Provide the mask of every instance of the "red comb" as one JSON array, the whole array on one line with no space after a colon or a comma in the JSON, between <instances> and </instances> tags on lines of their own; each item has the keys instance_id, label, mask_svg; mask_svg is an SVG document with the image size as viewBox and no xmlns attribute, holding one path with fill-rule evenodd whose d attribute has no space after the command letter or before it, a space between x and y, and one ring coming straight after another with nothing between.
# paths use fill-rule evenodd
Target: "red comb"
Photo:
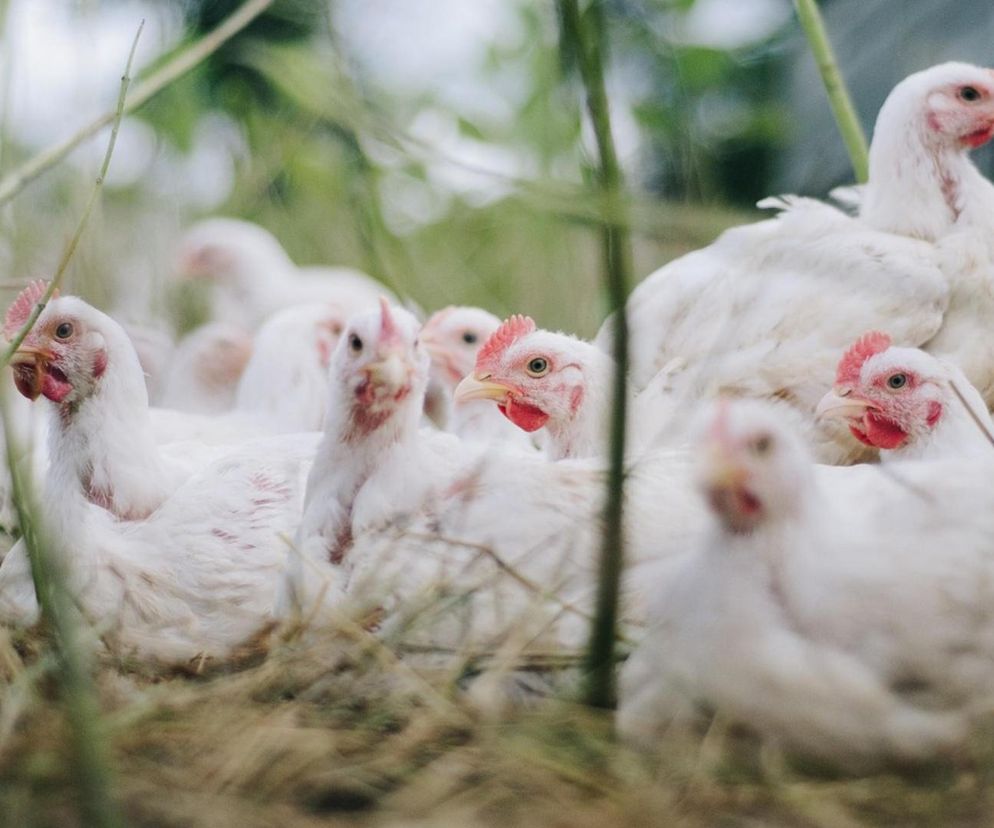
<instances>
[{"instance_id":1,"label":"red comb","mask_svg":"<svg viewBox=\"0 0 994 828\"><path fill-rule=\"evenodd\" d=\"M519 315L513 315L502 323L484 344L479 351L476 364L478 369L499 357L514 342L536 330L536 324L531 318Z\"/></svg>"},{"instance_id":2,"label":"red comb","mask_svg":"<svg viewBox=\"0 0 994 828\"><path fill-rule=\"evenodd\" d=\"M892 343L890 336L880 331L871 331L860 337L846 352L838 364L836 376L836 384L856 384L859 380L860 372L867 359L888 349Z\"/></svg>"},{"instance_id":3,"label":"red comb","mask_svg":"<svg viewBox=\"0 0 994 828\"><path fill-rule=\"evenodd\" d=\"M48 287L48 283L40 279L29 283L18 295L8 309L4 318L3 333L6 339L11 340L28 320L34 307L43 297ZM55 298L59 295L57 290L51 298Z\"/></svg>"}]
</instances>

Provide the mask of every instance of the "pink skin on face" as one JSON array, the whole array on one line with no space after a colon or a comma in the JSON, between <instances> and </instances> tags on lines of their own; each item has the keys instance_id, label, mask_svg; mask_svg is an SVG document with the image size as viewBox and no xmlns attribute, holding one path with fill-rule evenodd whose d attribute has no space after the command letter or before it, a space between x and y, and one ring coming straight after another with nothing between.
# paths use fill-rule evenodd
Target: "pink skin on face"
<instances>
[{"instance_id":1,"label":"pink skin on face","mask_svg":"<svg viewBox=\"0 0 994 828\"><path fill-rule=\"evenodd\" d=\"M863 336L848 350L839 363L835 386L819 406L819 413L834 412L834 416L844 416L851 433L862 443L879 449L892 450L903 447L912 435L934 428L943 415L943 405L933 397L932 380L924 378L901 359L896 349L890 357L878 356L887 354L891 347L891 340L886 334L872 332ZM865 367L871 360L875 360L871 366L872 374L864 377Z\"/></svg>"},{"instance_id":2,"label":"pink skin on face","mask_svg":"<svg viewBox=\"0 0 994 828\"><path fill-rule=\"evenodd\" d=\"M965 85L958 84L950 86L942 92L932 108L927 111L926 118L929 127L935 132L957 137L961 145L974 149L981 147L994 137L994 84L985 84L978 81ZM990 74L994 80L994 73Z\"/></svg>"},{"instance_id":3,"label":"pink skin on face","mask_svg":"<svg viewBox=\"0 0 994 828\"><path fill-rule=\"evenodd\" d=\"M584 400L583 366L575 361L565 361L562 354L551 352L537 342L530 347L524 345L511 357L508 352L536 331L535 321L523 316L511 316L495 331L479 351L473 374L466 376L456 389L455 398L457 402L478 399L494 400L502 414L524 431L533 432L545 426L553 416L564 418L568 409L570 417L577 413Z\"/></svg>"}]
</instances>

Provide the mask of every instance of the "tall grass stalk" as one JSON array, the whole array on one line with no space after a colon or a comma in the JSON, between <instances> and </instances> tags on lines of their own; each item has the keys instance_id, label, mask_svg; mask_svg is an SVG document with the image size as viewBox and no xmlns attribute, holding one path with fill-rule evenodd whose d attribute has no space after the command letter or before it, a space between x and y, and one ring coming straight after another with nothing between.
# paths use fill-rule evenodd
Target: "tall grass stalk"
<instances>
[{"instance_id":1,"label":"tall grass stalk","mask_svg":"<svg viewBox=\"0 0 994 828\"><path fill-rule=\"evenodd\" d=\"M206 59L267 9L275 0L249 0L208 34L180 53L137 85L127 103L125 114L132 112ZM78 146L115 121L117 117L116 109L103 114L71 136L34 156L0 180L0 205L6 203L32 181L60 162Z\"/></svg>"},{"instance_id":2,"label":"tall grass stalk","mask_svg":"<svg viewBox=\"0 0 994 828\"><path fill-rule=\"evenodd\" d=\"M586 94L586 107L596 140L598 159L596 174L603 198L602 243L608 309L614 316L612 351L616 364L614 378L609 440L609 466L597 598L587 655L587 684L584 697L593 706L608 707L614 704L614 655L621 575L624 556L624 464L627 411L628 329L625 309L631 270L631 255L625 203L621 195L622 177L613 141L604 76L602 45L605 32L600 0L594 0L582 16L577 0L558 0L563 55L576 61Z\"/></svg>"},{"instance_id":3,"label":"tall grass stalk","mask_svg":"<svg viewBox=\"0 0 994 828\"><path fill-rule=\"evenodd\" d=\"M868 143L842 76L821 15L816 0L794 0L796 11L819 70L837 126L847 149L858 183L865 183L868 179Z\"/></svg>"},{"instance_id":4,"label":"tall grass stalk","mask_svg":"<svg viewBox=\"0 0 994 828\"><path fill-rule=\"evenodd\" d=\"M78 620L60 554L51 555L52 545L44 530L43 513L36 500L32 482L24 473L27 464L10 416L5 384L0 402L8 466L12 483L12 496L31 568L32 579L43 618L54 633L62 700L71 732L75 773L79 789L82 824L96 828L114 828L124 824L112 793L113 773L97 695L91 674L91 657L78 629ZM0 367L6 366L62 280L102 190L125 109L134 56L144 25L144 19L137 30L121 80L119 94L107 148L90 197L45 294L3 355Z\"/></svg>"}]
</instances>

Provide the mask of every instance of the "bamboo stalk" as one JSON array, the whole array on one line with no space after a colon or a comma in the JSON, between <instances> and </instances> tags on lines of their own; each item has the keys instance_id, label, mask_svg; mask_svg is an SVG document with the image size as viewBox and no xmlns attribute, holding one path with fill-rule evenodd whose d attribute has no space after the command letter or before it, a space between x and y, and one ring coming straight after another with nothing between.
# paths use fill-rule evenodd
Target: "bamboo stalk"
<instances>
[{"instance_id":1,"label":"bamboo stalk","mask_svg":"<svg viewBox=\"0 0 994 828\"><path fill-rule=\"evenodd\" d=\"M26 480L22 471L24 462L8 409L5 386L0 404L13 499L31 568L32 579L42 615L54 632L58 659L61 694L72 736L75 770L79 788L82 823L97 828L115 828L124 824L112 794L113 774L96 691L90 672L90 656L80 639L73 601L59 558L50 555L52 544L46 536L30 480ZM108 145L90 197L45 295L5 352L0 367L5 366L35 322L62 279L85 229L106 177L125 109L134 56L144 25L143 19L136 33L122 78Z\"/></svg>"},{"instance_id":2,"label":"bamboo stalk","mask_svg":"<svg viewBox=\"0 0 994 828\"><path fill-rule=\"evenodd\" d=\"M838 67L838 63L826 31L816 0L794 0L796 11L814 57L824 85L837 126L845 144L858 182L865 183L868 179L868 143L846 86Z\"/></svg>"},{"instance_id":3,"label":"bamboo stalk","mask_svg":"<svg viewBox=\"0 0 994 828\"><path fill-rule=\"evenodd\" d=\"M577 0L558 0L563 53L576 59L585 90L588 116L595 135L599 159L597 171L598 183L604 197L603 234L602 238L606 287L609 309L614 315L612 351L616 364L614 376L609 442L609 468L596 606L587 655L586 701L593 706L608 707L614 704L614 650L624 549L623 505L625 437L627 412L628 330L625 308L631 271L631 258L624 202L621 196L622 176L614 146L604 76L601 37L604 31L600 0L592 0L586 22L581 16Z\"/></svg>"},{"instance_id":4,"label":"bamboo stalk","mask_svg":"<svg viewBox=\"0 0 994 828\"><path fill-rule=\"evenodd\" d=\"M136 86L125 108L125 114L132 112L206 59L226 42L243 29L271 5L274 0L248 0L239 9L208 34L176 56ZM0 205L6 203L36 178L59 163L73 150L115 120L116 111L112 110L103 114L68 138L39 153L0 180Z\"/></svg>"}]
</instances>

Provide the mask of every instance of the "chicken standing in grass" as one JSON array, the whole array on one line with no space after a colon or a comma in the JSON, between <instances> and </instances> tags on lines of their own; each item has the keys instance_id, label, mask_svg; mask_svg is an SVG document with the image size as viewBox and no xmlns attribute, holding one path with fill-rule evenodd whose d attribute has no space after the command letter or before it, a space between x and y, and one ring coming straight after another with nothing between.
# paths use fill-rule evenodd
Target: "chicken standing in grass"
<instances>
[{"instance_id":1,"label":"chicken standing in grass","mask_svg":"<svg viewBox=\"0 0 994 828\"><path fill-rule=\"evenodd\" d=\"M198 656L224 656L269 623L278 576L287 554L283 538L296 528L306 474L318 438L299 435L246 444L210 462L211 452L202 446L182 446L172 453L156 446L149 417L144 379L132 344L119 324L74 296L52 299L12 359L16 388L29 399L45 396L53 410L43 516L48 539L83 615L123 650L172 664ZM38 620L38 607L25 548L21 541L0 564L0 621L25 625ZM25 322L45 287L37 282L25 289L8 311L4 327L8 336Z\"/></svg>"},{"instance_id":2,"label":"chicken standing in grass","mask_svg":"<svg viewBox=\"0 0 994 828\"><path fill-rule=\"evenodd\" d=\"M941 610L945 587L965 586L978 572L989 572L981 527L959 526L943 532L932 524L942 507L916 502L916 495L886 479L861 487L857 485L869 468L829 468L830 480L818 479L805 446L760 402L719 403L700 445L700 487L713 513L712 528L683 563L656 584L650 631L621 671L618 728L625 737L652 748L668 727L689 724L703 706L721 712L796 750L833 759L885 756L923 758L957 743L963 734L961 713L931 710L899 695L891 656L902 650L909 658L907 681L917 678L910 662L917 645L891 628L932 625L949 633L947 641L989 649L991 643L966 621L970 611L993 622L992 595L962 593L964 616L949 619ZM816 588L817 615L826 625L840 619L859 640L831 634L799 612L798 590L804 583ZM908 545L907 557L920 563L930 557L932 574L949 576L943 581L916 580L924 571L909 571L903 559ZM957 564L968 565L960 574L942 560L947 540L958 546ZM933 649L929 654L955 668L956 652ZM848 589L865 581L882 588L881 596ZM839 576L822 589L816 576L833 569ZM886 516L902 515L899 526ZM845 496L846 484L859 490Z\"/></svg>"},{"instance_id":3,"label":"chicken standing in grass","mask_svg":"<svg viewBox=\"0 0 994 828\"><path fill-rule=\"evenodd\" d=\"M879 114L870 155L870 175L859 217L853 219L830 206L806 198L770 202L786 208L777 218L727 231L715 243L666 265L635 288L626 306L631 328L631 379L639 390L665 366L681 366L672 375L675 390L691 398L722 393L787 400L809 417L831 379L837 355L865 330L885 327L898 345L921 346L956 363L990 403L994 401L994 345L987 333L993 313L994 188L973 166L966 154L994 134L994 73L966 64L944 64L911 76L895 87ZM817 448L819 457L832 462L850 459L860 447L845 430L825 434ZM598 334L598 345L610 347L610 319Z\"/></svg>"},{"instance_id":4,"label":"chicken standing in grass","mask_svg":"<svg viewBox=\"0 0 994 828\"><path fill-rule=\"evenodd\" d=\"M332 303L338 305L346 316L376 305L379 296L391 294L388 289L360 271L345 267L299 267L294 264L276 238L267 230L250 222L226 218L211 218L200 222L188 229L180 241L179 274L181 278L203 280L209 287L212 319L252 328L280 309L308 302Z\"/></svg>"},{"instance_id":5,"label":"chicken standing in grass","mask_svg":"<svg viewBox=\"0 0 994 828\"><path fill-rule=\"evenodd\" d=\"M852 434L861 442L879 449L882 461L916 459L940 459L952 457L977 458L994 452L994 423L981 396L956 366L919 349L893 347L889 336L880 332L870 332L862 337L848 350L839 363L834 388L824 396L817 409L818 417L844 419Z\"/></svg>"},{"instance_id":6,"label":"chicken standing in grass","mask_svg":"<svg viewBox=\"0 0 994 828\"><path fill-rule=\"evenodd\" d=\"M405 311L384 305L379 312L353 317L332 360L332 393L325 435L309 479L304 513L279 614L319 618L316 608L338 609L343 596L394 611L394 619L407 618L419 606L435 619L425 632L430 643L454 646L474 640L498 640L518 629L533 638L579 645L585 640L596 584L604 474L601 461L573 460L551 463L540 456L465 441L430 428L418 429L430 364L413 317ZM644 457L629 470L630 565L625 584L625 618L632 621L642 614L639 592L642 570L682 545L701 524L701 509L687 490L688 458L682 451Z\"/></svg>"}]
</instances>

